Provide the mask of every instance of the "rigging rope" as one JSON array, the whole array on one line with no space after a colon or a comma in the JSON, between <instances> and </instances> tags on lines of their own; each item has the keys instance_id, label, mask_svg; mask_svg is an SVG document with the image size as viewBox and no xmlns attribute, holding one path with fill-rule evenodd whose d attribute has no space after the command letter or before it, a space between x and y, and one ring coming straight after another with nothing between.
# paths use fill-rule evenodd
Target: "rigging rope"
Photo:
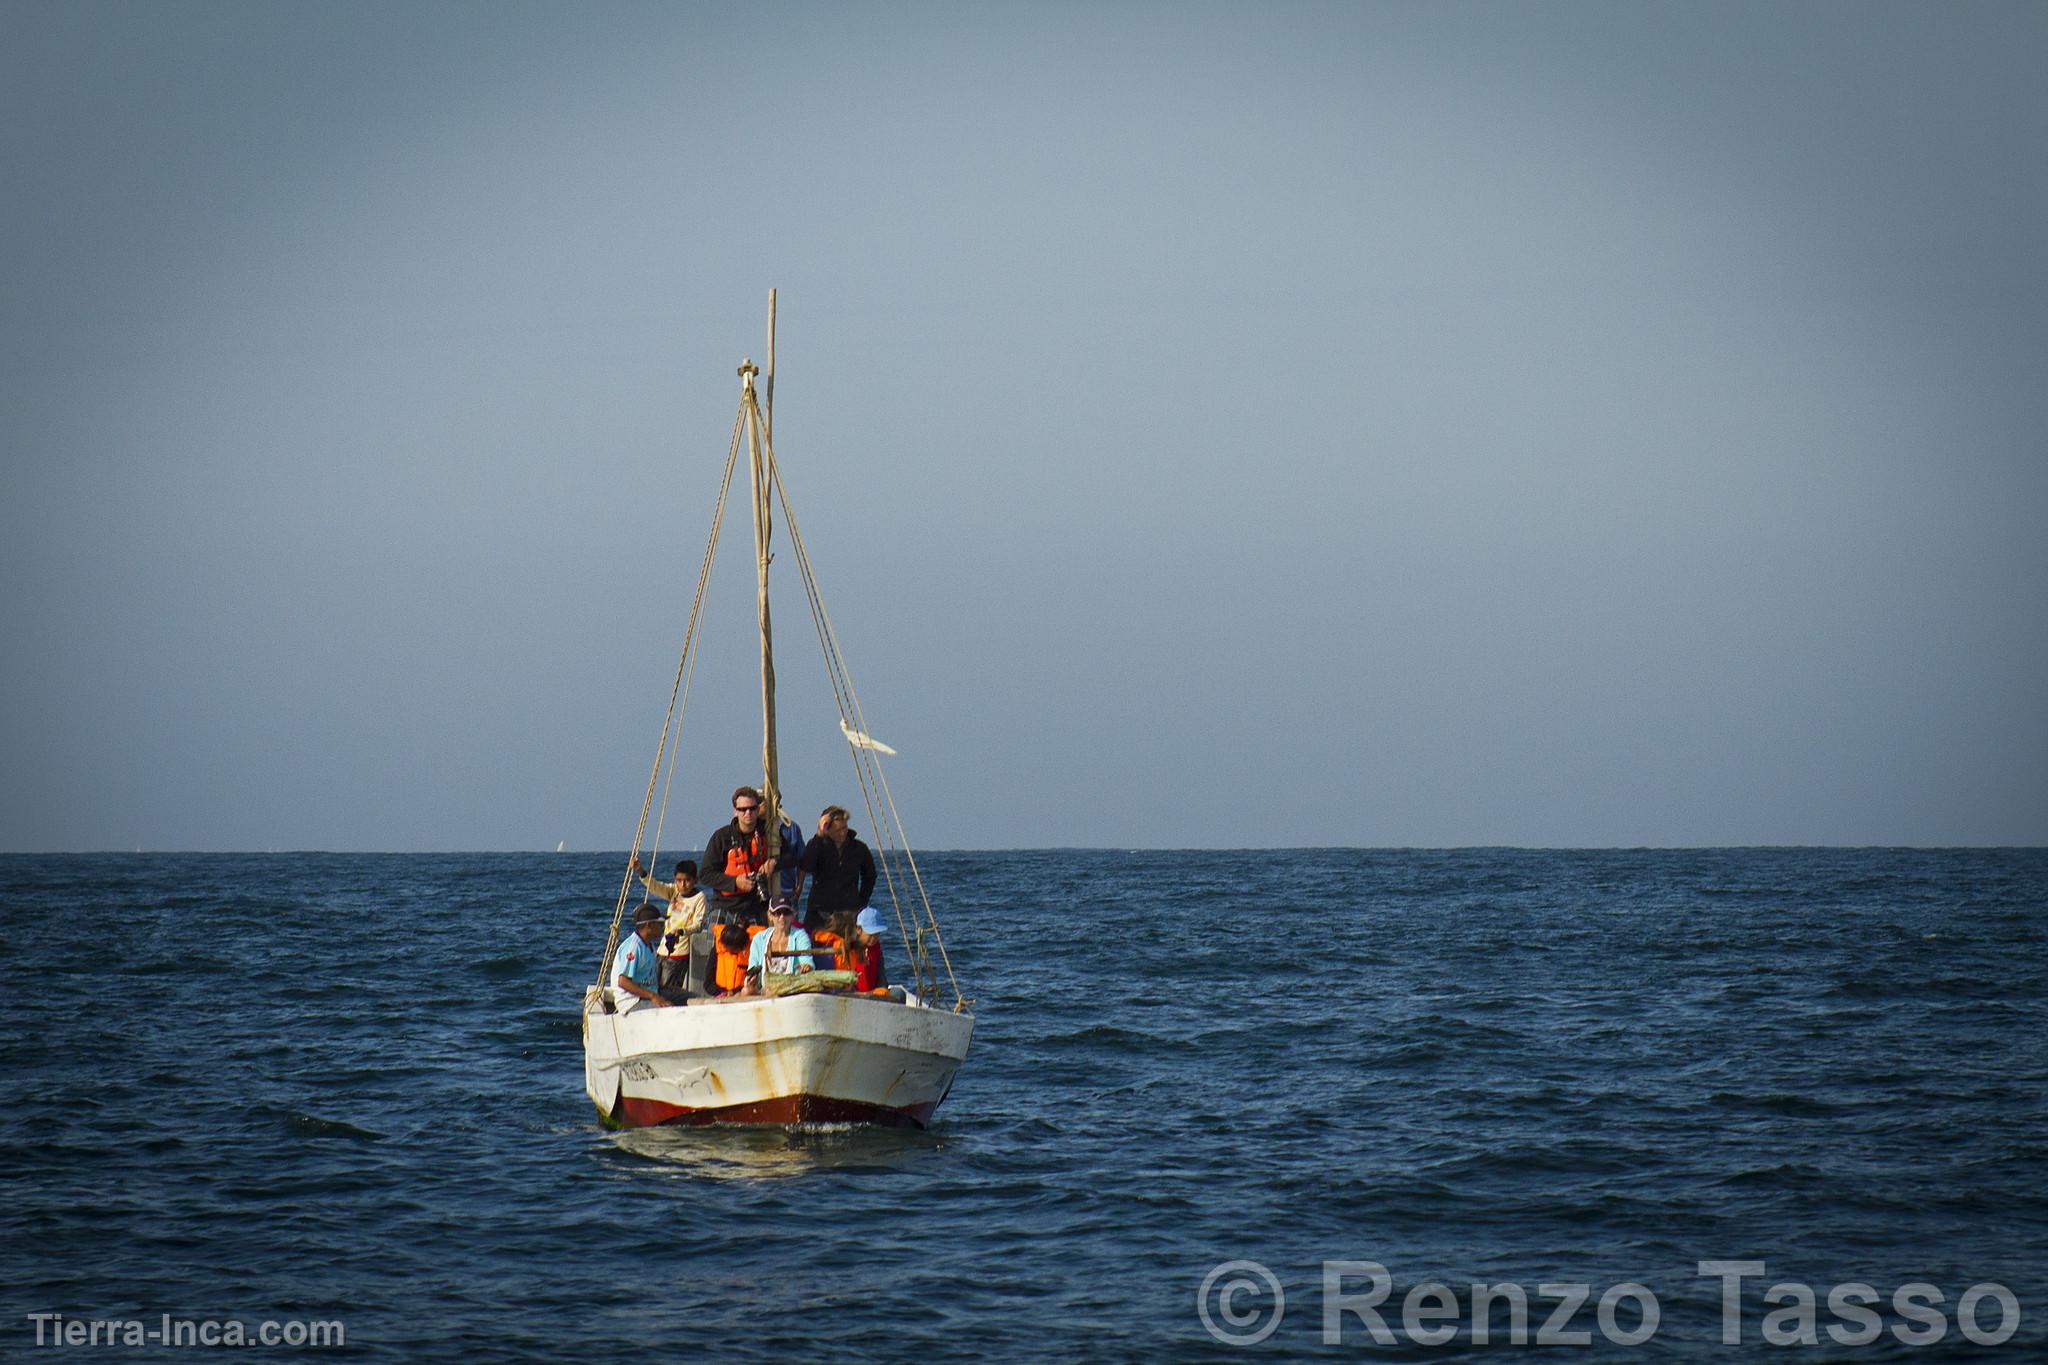
<instances>
[{"instance_id":1,"label":"rigging rope","mask_svg":"<svg viewBox=\"0 0 2048 1365\"><path fill-rule=\"evenodd\" d=\"M964 1006L958 983L924 884L877 754L847 739L870 822L882 844L880 860L899 928L911 957L921 994L935 999L938 983L926 938L937 948L957 1010ZM769 441L765 451L765 464L778 496L840 714L842 727L870 734L812 568L787 489ZM894 854L897 843L923 915L912 914L916 932L906 920L903 899L898 892ZM877 791L889 818L884 822L875 801Z\"/></svg>"},{"instance_id":2,"label":"rigging rope","mask_svg":"<svg viewBox=\"0 0 2048 1365\"><path fill-rule=\"evenodd\" d=\"M656 856L681 739L681 721L694 671L696 636L708 582L713 567L746 415L744 403L735 419L734 430L713 515L711 531L700 568L682 652L661 737L617 901L604 953L598 967L598 983L601 988L617 947L625 908L634 882L633 863L638 858L665 752L669 755L669 777L663 791L654 849L650 849L650 859ZM674 732L675 748L669 746L671 728Z\"/></svg>"},{"instance_id":3,"label":"rigging rope","mask_svg":"<svg viewBox=\"0 0 2048 1365\"><path fill-rule=\"evenodd\" d=\"M598 974L600 988L619 942L624 913L634 882L632 863L638 859L658 785L662 791L651 858L659 847L681 741L681 723L694 673L698 629L742 440L750 414L757 420L762 443L763 479L779 500L843 727L867 736L869 731L812 568L753 388L749 384L743 391L698 578L674 686ZM935 946L957 1011L966 1007L928 895L877 754L848 739L865 808L879 844L879 862L920 995L936 1000L939 982L930 951ZM915 892L916 902L907 915L899 877ZM757 503L767 503L767 487L754 490ZM667 781L661 781L664 757L668 765ZM896 867L899 852L905 871ZM779 809L779 794L771 800Z\"/></svg>"}]
</instances>

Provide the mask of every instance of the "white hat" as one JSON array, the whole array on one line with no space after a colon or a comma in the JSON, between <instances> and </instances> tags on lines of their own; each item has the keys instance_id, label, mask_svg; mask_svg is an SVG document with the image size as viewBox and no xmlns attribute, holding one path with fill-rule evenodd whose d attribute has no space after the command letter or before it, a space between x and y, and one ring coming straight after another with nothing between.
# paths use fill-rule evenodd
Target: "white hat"
<instances>
[{"instance_id":1,"label":"white hat","mask_svg":"<svg viewBox=\"0 0 2048 1365\"><path fill-rule=\"evenodd\" d=\"M857 927L864 932L873 935L882 935L887 931L883 918L875 908L871 906L861 909L856 919Z\"/></svg>"}]
</instances>

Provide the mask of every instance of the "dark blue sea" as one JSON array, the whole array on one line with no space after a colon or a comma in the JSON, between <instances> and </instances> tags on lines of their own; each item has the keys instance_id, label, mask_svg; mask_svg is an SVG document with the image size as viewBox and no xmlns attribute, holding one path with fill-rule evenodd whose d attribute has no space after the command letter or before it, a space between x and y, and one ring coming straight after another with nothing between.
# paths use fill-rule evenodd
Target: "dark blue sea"
<instances>
[{"instance_id":1,"label":"dark blue sea","mask_svg":"<svg viewBox=\"0 0 2048 1365\"><path fill-rule=\"evenodd\" d=\"M137 1324L344 1325L346 1345L305 1355L412 1361L665 1358L1126 1361L1521 1355L1545 1327L1612 1359L2048 1359L2048 851L1768 850L953 853L921 859L979 1025L965 1069L931 1131L604 1131L582 1089L577 1003L596 971L623 855L0 856L0 1356L24 1358L72 1324ZM153 1344L57 1350L65 1358L194 1358Z\"/></svg>"}]
</instances>

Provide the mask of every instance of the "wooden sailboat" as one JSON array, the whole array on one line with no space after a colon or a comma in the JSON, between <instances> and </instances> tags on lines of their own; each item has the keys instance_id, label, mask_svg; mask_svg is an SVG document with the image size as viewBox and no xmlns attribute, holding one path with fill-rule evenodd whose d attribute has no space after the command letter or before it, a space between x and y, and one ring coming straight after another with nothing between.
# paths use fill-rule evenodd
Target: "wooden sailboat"
<instances>
[{"instance_id":1,"label":"wooden sailboat","mask_svg":"<svg viewBox=\"0 0 2048 1365\"><path fill-rule=\"evenodd\" d=\"M870 738L790 507L772 446L775 295L770 291L766 375L747 361L740 366L741 401L669 708L595 986L585 991L582 1016L586 1090L606 1124L623 1128L672 1123L793 1124L815 1122L925 1126L950 1090L971 1039L974 1021L953 974L919 870L903 833L879 760L892 750ZM770 978L768 995L694 1000L680 1007L641 1006L618 1013L608 973L638 882L631 866L641 853L658 784L666 807L705 593L742 444L748 451L761 648L764 822L773 856L782 819L776 739L775 674L768 579L774 508L780 506L840 711L839 719L865 805L879 877L875 905L886 893L896 932L887 940L893 972L911 979L883 993L801 989L816 982ZM660 782L666 757L669 782Z\"/></svg>"}]
</instances>

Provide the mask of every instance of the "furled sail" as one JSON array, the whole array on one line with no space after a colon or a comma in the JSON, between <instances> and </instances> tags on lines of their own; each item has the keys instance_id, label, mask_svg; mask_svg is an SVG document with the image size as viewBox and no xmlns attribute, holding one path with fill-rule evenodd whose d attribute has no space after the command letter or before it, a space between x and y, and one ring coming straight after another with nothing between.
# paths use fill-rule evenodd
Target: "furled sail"
<instances>
[{"instance_id":1,"label":"furled sail","mask_svg":"<svg viewBox=\"0 0 2048 1365\"><path fill-rule=\"evenodd\" d=\"M897 756L896 750L861 731L852 729L843 717L839 723L841 731L848 743L857 749L863 749L886 755Z\"/></svg>"}]
</instances>

